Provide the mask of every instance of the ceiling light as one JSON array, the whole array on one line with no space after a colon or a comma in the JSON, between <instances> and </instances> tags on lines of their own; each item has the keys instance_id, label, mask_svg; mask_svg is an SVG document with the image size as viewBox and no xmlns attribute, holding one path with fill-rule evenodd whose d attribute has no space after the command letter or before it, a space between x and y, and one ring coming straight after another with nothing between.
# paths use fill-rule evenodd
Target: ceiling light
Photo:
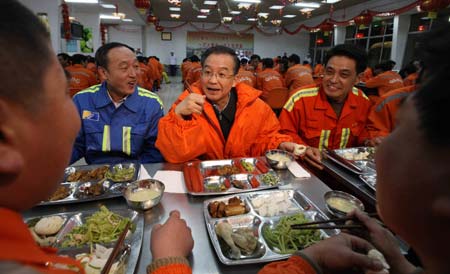
<instances>
[{"instance_id":1,"label":"ceiling light","mask_svg":"<svg viewBox=\"0 0 450 274\"><path fill-rule=\"evenodd\" d=\"M78 3L93 4L98 4L98 0L67 0L64 2L71 3Z\"/></svg>"},{"instance_id":2,"label":"ceiling light","mask_svg":"<svg viewBox=\"0 0 450 274\"><path fill-rule=\"evenodd\" d=\"M306 13L310 12L314 10L313 8L304 8L300 9L300 12L305 13Z\"/></svg>"},{"instance_id":3,"label":"ceiling light","mask_svg":"<svg viewBox=\"0 0 450 274\"><path fill-rule=\"evenodd\" d=\"M262 17L266 17L270 14L268 13L261 12L257 14L258 16Z\"/></svg>"},{"instance_id":4,"label":"ceiling light","mask_svg":"<svg viewBox=\"0 0 450 274\"><path fill-rule=\"evenodd\" d=\"M170 17L173 18L177 19L180 18L180 14L170 14Z\"/></svg>"},{"instance_id":5,"label":"ceiling light","mask_svg":"<svg viewBox=\"0 0 450 274\"><path fill-rule=\"evenodd\" d=\"M103 8L114 9L116 8L116 6L112 4L101 4L101 5Z\"/></svg>"},{"instance_id":6,"label":"ceiling light","mask_svg":"<svg viewBox=\"0 0 450 274\"><path fill-rule=\"evenodd\" d=\"M100 14L100 19L115 20L119 20L122 19L118 16L109 15L105 14Z\"/></svg>"},{"instance_id":7,"label":"ceiling light","mask_svg":"<svg viewBox=\"0 0 450 274\"><path fill-rule=\"evenodd\" d=\"M209 13L210 11L210 9L200 9L200 12L203 13Z\"/></svg>"},{"instance_id":8,"label":"ceiling light","mask_svg":"<svg viewBox=\"0 0 450 274\"><path fill-rule=\"evenodd\" d=\"M112 15L120 18L121 19L125 19L126 15L127 14L122 13L118 13L114 12L113 14L112 12Z\"/></svg>"},{"instance_id":9,"label":"ceiling light","mask_svg":"<svg viewBox=\"0 0 450 274\"><path fill-rule=\"evenodd\" d=\"M239 3L238 6L239 9L246 8L244 9L248 9L253 5L250 3Z\"/></svg>"},{"instance_id":10,"label":"ceiling light","mask_svg":"<svg viewBox=\"0 0 450 274\"><path fill-rule=\"evenodd\" d=\"M217 3L217 1L204 1L204 4L207 5L216 5Z\"/></svg>"},{"instance_id":11,"label":"ceiling light","mask_svg":"<svg viewBox=\"0 0 450 274\"><path fill-rule=\"evenodd\" d=\"M288 14L283 16L285 18L292 18L296 17L296 15Z\"/></svg>"},{"instance_id":12,"label":"ceiling light","mask_svg":"<svg viewBox=\"0 0 450 274\"><path fill-rule=\"evenodd\" d=\"M294 4L294 5L298 7L315 8L319 8L320 6L320 4L319 3L309 2L298 2Z\"/></svg>"},{"instance_id":13,"label":"ceiling light","mask_svg":"<svg viewBox=\"0 0 450 274\"><path fill-rule=\"evenodd\" d=\"M232 21L232 17L223 17L223 20L226 21Z\"/></svg>"},{"instance_id":14,"label":"ceiling light","mask_svg":"<svg viewBox=\"0 0 450 274\"><path fill-rule=\"evenodd\" d=\"M172 11L179 11L182 9L178 7L169 7L169 10Z\"/></svg>"},{"instance_id":15,"label":"ceiling light","mask_svg":"<svg viewBox=\"0 0 450 274\"><path fill-rule=\"evenodd\" d=\"M129 19L125 18L127 19L122 19L122 21L127 22L133 22L133 20L131 19Z\"/></svg>"},{"instance_id":16,"label":"ceiling light","mask_svg":"<svg viewBox=\"0 0 450 274\"><path fill-rule=\"evenodd\" d=\"M274 5L269 8L269 9L278 10L285 8L283 7L285 6L278 5Z\"/></svg>"},{"instance_id":17,"label":"ceiling light","mask_svg":"<svg viewBox=\"0 0 450 274\"><path fill-rule=\"evenodd\" d=\"M322 3L332 4L342 1L340 0L326 0L322 1Z\"/></svg>"},{"instance_id":18,"label":"ceiling light","mask_svg":"<svg viewBox=\"0 0 450 274\"><path fill-rule=\"evenodd\" d=\"M197 18L199 18L204 19L208 17L205 15L198 15Z\"/></svg>"},{"instance_id":19,"label":"ceiling light","mask_svg":"<svg viewBox=\"0 0 450 274\"><path fill-rule=\"evenodd\" d=\"M72 21L72 20L76 20L76 18L71 16L69 16L69 20Z\"/></svg>"},{"instance_id":20,"label":"ceiling light","mask_svg":"<svg viewBox=\"0 0 450 274\"><path fill-rule=\"evenodd\" d=\"M239 11L231 11L230 14L232 14L236 15L242 13Z\"/></svg>"},{"instance_id":21,"label":"ceiling light","mask_svg":"<svg viewBox=\"0 0 450 274\"><path fill-rule=\"evenodd\" d=\"M247 21L257 21L257 19L255 18L248 18Z\"/></svg>"},{"instance_id":22,"label":"ceiling light","mask_svg":"<svg viewBox=\"0 0 450 274\"><path fill-rule=\"evenodd\" d=\"M261 0L234 0L234 2L247 3L261 3Z\"/></svg>"}]
</instances>

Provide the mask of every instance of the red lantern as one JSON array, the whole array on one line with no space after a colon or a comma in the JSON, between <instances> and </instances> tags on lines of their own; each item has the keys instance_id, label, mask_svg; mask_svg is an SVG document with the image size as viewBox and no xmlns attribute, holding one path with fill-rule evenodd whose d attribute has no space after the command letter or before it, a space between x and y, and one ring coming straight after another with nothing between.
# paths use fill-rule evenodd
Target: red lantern
<instances>
[{"instance_id":1,"label":"red lantern","mask_svg":"<svg viewBox=\"0 0 450 274\"><path fill-rule=\"evenodd\" d=\"M155 30L159 32L163 31L164 29L164 27L159 25L157 25L156 27L155 25Z\"/></svg>"},{"instance_id":2,"label":"red lantern","mask_svg":"<svg viewBox=\"0 0 450 274\"><path fill-rule=\"evenodd\" d=\"M364 11L359 15L354 18L353 19L356 25L362 25L369 26L372 21L373 16L367 11Z\"/></svg>"},{"instance_id":3,"label":"red lantern","mask_svg":"<svg viewBox=\"0 0 450 274\"><path fill-rule=\"evenodd\" d=\"M158 18L156 16L152 15L148 15L147 18L147 22L150 23L154 23L158 21Z\"/></svg>"},{"instance_id":4,"label":"red lantern","mask_svg":"<svg viewBox=\"0 0 450 274\"><path fill-rule=\"evenodd\" d=\"M324 43L324 39L320 38L316 40L316 44L320 45Z\"/></svg>"},{"instance_id":5,"label":"red lantern","mask_svg":"<svg viewBox=\"0 0 450 274\"><path fill-rule=\"evenodd\" d=\"M429 12L434 12L445 8L450 4L450 0L424 0L426 1L422 1L422 2L420 5L421 10Z\"/></svg>"},{"instance_id":6,"label":"red lantern","mask_svg":"<svg viewBox=\"0 0 450 274\"><path fill-rule=\"evenodd\" d=\"M334 25L333 24L329 22L324 22L326 23L321 24L320 29L324 32L328 32L333 31L334 27Z\"/></svg>"},{"instance_id":7,"label":"red lantern","mask_svg":"<svg viewBox=\"0 0 450 274\"><path fill-rule=\"evenodd\" d=\"M145 10L150 8L151 5L150 0L134 0L136 8Z\"/></svg>"},{"instance_id":8,"label":"red lantern","mask_svg":"<svg viewBox=\"0 0 450 274\"><path fill-rule=\"evenodd\" d=\"M354 37L359 38L364 38L365 37L364 33L356 33L356 36Z\"/></svg>"}]
</instances>

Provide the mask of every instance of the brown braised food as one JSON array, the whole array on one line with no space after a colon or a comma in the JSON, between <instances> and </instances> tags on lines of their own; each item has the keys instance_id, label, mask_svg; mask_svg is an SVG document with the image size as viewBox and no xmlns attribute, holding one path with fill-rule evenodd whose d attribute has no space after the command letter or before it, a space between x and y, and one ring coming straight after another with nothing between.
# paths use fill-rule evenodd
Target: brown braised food
<instances>
[{"instance_id":1,"label":"brown braised food","mask_svg":"<svg viewBox=\"0 0 450 274\"><path fill-rule=\"evenodd\" d=\"M95 181L103 179L105 177L105 173L109 170L109 166L104 166L91 170L78 170L68 176L66 181L71 182L75 182L79 181L80 182L84 182Z\"/></svg>"},{"instance_id":2,"label":"brown braised food","mask_svg":"<svg viewBox=\"0 0 450 274\"><path fill-rule=\"evenodd\" d=\"M70 195L70 191L68 187L64 186L59 186L55 192L49 197L48 201L55 201L63 199Z\"/></svg>"},{"instance_id":3,"label":"brown braised food","mask_svg":"<svg viewBox=\"0 0 450 274\"><path fill-rule=\"evenodd\" d=\"M244 214L248 211L247 210L245 206L245 203L237 197L234 197L229 199L227 204L223 203L225 202L220 202L216 201L209 203L208 207L210 215L214 218L219 218L237 215Z\"/></svg>"}]
</instances>

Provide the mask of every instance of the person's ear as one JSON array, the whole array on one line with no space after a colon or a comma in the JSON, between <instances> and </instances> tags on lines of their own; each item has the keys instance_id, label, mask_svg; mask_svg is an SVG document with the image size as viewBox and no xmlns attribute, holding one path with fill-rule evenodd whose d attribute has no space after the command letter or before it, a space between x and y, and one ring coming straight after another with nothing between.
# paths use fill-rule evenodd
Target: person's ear
<instances>
[{"instance_id":1,"label":"person's ear","mask_svg":"<svg viewBox=\"0 0 450 274\"><path fill-rule=\"evenodd\" d=\"M108 79L108 71L103 67L99 66L98 69L98 73L99 73L101 77L98 78L102 79Z\"/></svg>"},{"instance_id":2,"label":"person's ear","mask_svg":"<svg viewBox=\"0 0 450 274\"><path fill-rule=\"evenodd\" d=\"M439 218L443 220L450 220L450 196L445 196L445 193L444 195L437 198L432 202L432 208L431 206L432 212L430 213L434 216Z\"/></svg>"},{"instance_id":3,"label":"person's ear","mask_svg":"<svg viewBox=\"0 0 450 274\"><path fill-rule=\"evenodd\" d=\"M17 121L12 117L15 113L13 109L8 105L8 103L0 99L0 178L5 177L15 176L19 174L23 168L25 162L23 156L21 152L17 146L16 137L16 132L13 121ZM2 184L2 180L0 180L0 185Z\"/></svg>"}]
</instances>

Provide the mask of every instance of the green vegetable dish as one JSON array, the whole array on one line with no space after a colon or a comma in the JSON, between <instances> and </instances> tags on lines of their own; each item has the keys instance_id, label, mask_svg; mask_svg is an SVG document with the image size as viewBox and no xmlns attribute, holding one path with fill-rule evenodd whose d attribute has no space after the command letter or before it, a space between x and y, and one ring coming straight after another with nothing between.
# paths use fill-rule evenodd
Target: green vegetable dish
<instances>
[{"instance_id":1,"label":"green vegetable dish","mask_svg":"<svg viewBox=\"0 0 450 274\"><path fill-rule=\"evenodd\" d=\"M275 175L272 173L271 172L261 175L261 179L264 184L267 185L273 186L278 184L279 180L279 178Z\"/></svg>"},{"instance_id":2,"label":"green vegetable dish","mask_svg":"<svg viewBox=\"0 0 450 274\"><path fill-rule=\"evenodd\" d=\"M255 168L253 164L248 162L242 161L241 164L244 169L248 172L252 172L256 169Z\"/></svg>"},{"instance_id":3,"label":"green vegetable dish","mask_svg":"<svg viewBox=\"0 0 450 274\"><path fill-rule=\"evenodd\" d=\"M135 173L135 168L132 166L128 168L122 168L117 166L113 166L113 171L109 170L105 173L106 178L110 179L115 182L123 182L132 180L133 177Z\"/></svg>"},{"instance_id":4,"label":"green vegetable dish","mask_svg":"<svg viewBox=\"0 0 450 274\"><path fill-rule=\"evenodd\" d=\"M281 218L276 226L272 228L268 225L263 226L262 233L265 240L274 251L283 254L291 254L299 250L307 247L321 240L322 239L320 231L316 229L312 230L303 229L299 230L291 229L291 225L311 222L301 213L290 216L285 216Z\"/></svg>"},{"instance_id":5,"label":"green vegetable dish","mask_svg":"<svg viewBox=\"0 0 450 274\"><path fill-rule=\"evenodd\" d=\"M131 221L130 219L119 215L108 210L105 206L101 206L99 211L95 212L92 216L87 217L85 222L83 225L75 227L72 231L65 236L63 241L60 247L79 247L89 243L91 247L95 243L103 243L103 244L115 241L118 239L121 233L125 228L126 224ZM130 226L130 231L134 232L136 226L132 224Z\"/></svg>"}]
</instances>

